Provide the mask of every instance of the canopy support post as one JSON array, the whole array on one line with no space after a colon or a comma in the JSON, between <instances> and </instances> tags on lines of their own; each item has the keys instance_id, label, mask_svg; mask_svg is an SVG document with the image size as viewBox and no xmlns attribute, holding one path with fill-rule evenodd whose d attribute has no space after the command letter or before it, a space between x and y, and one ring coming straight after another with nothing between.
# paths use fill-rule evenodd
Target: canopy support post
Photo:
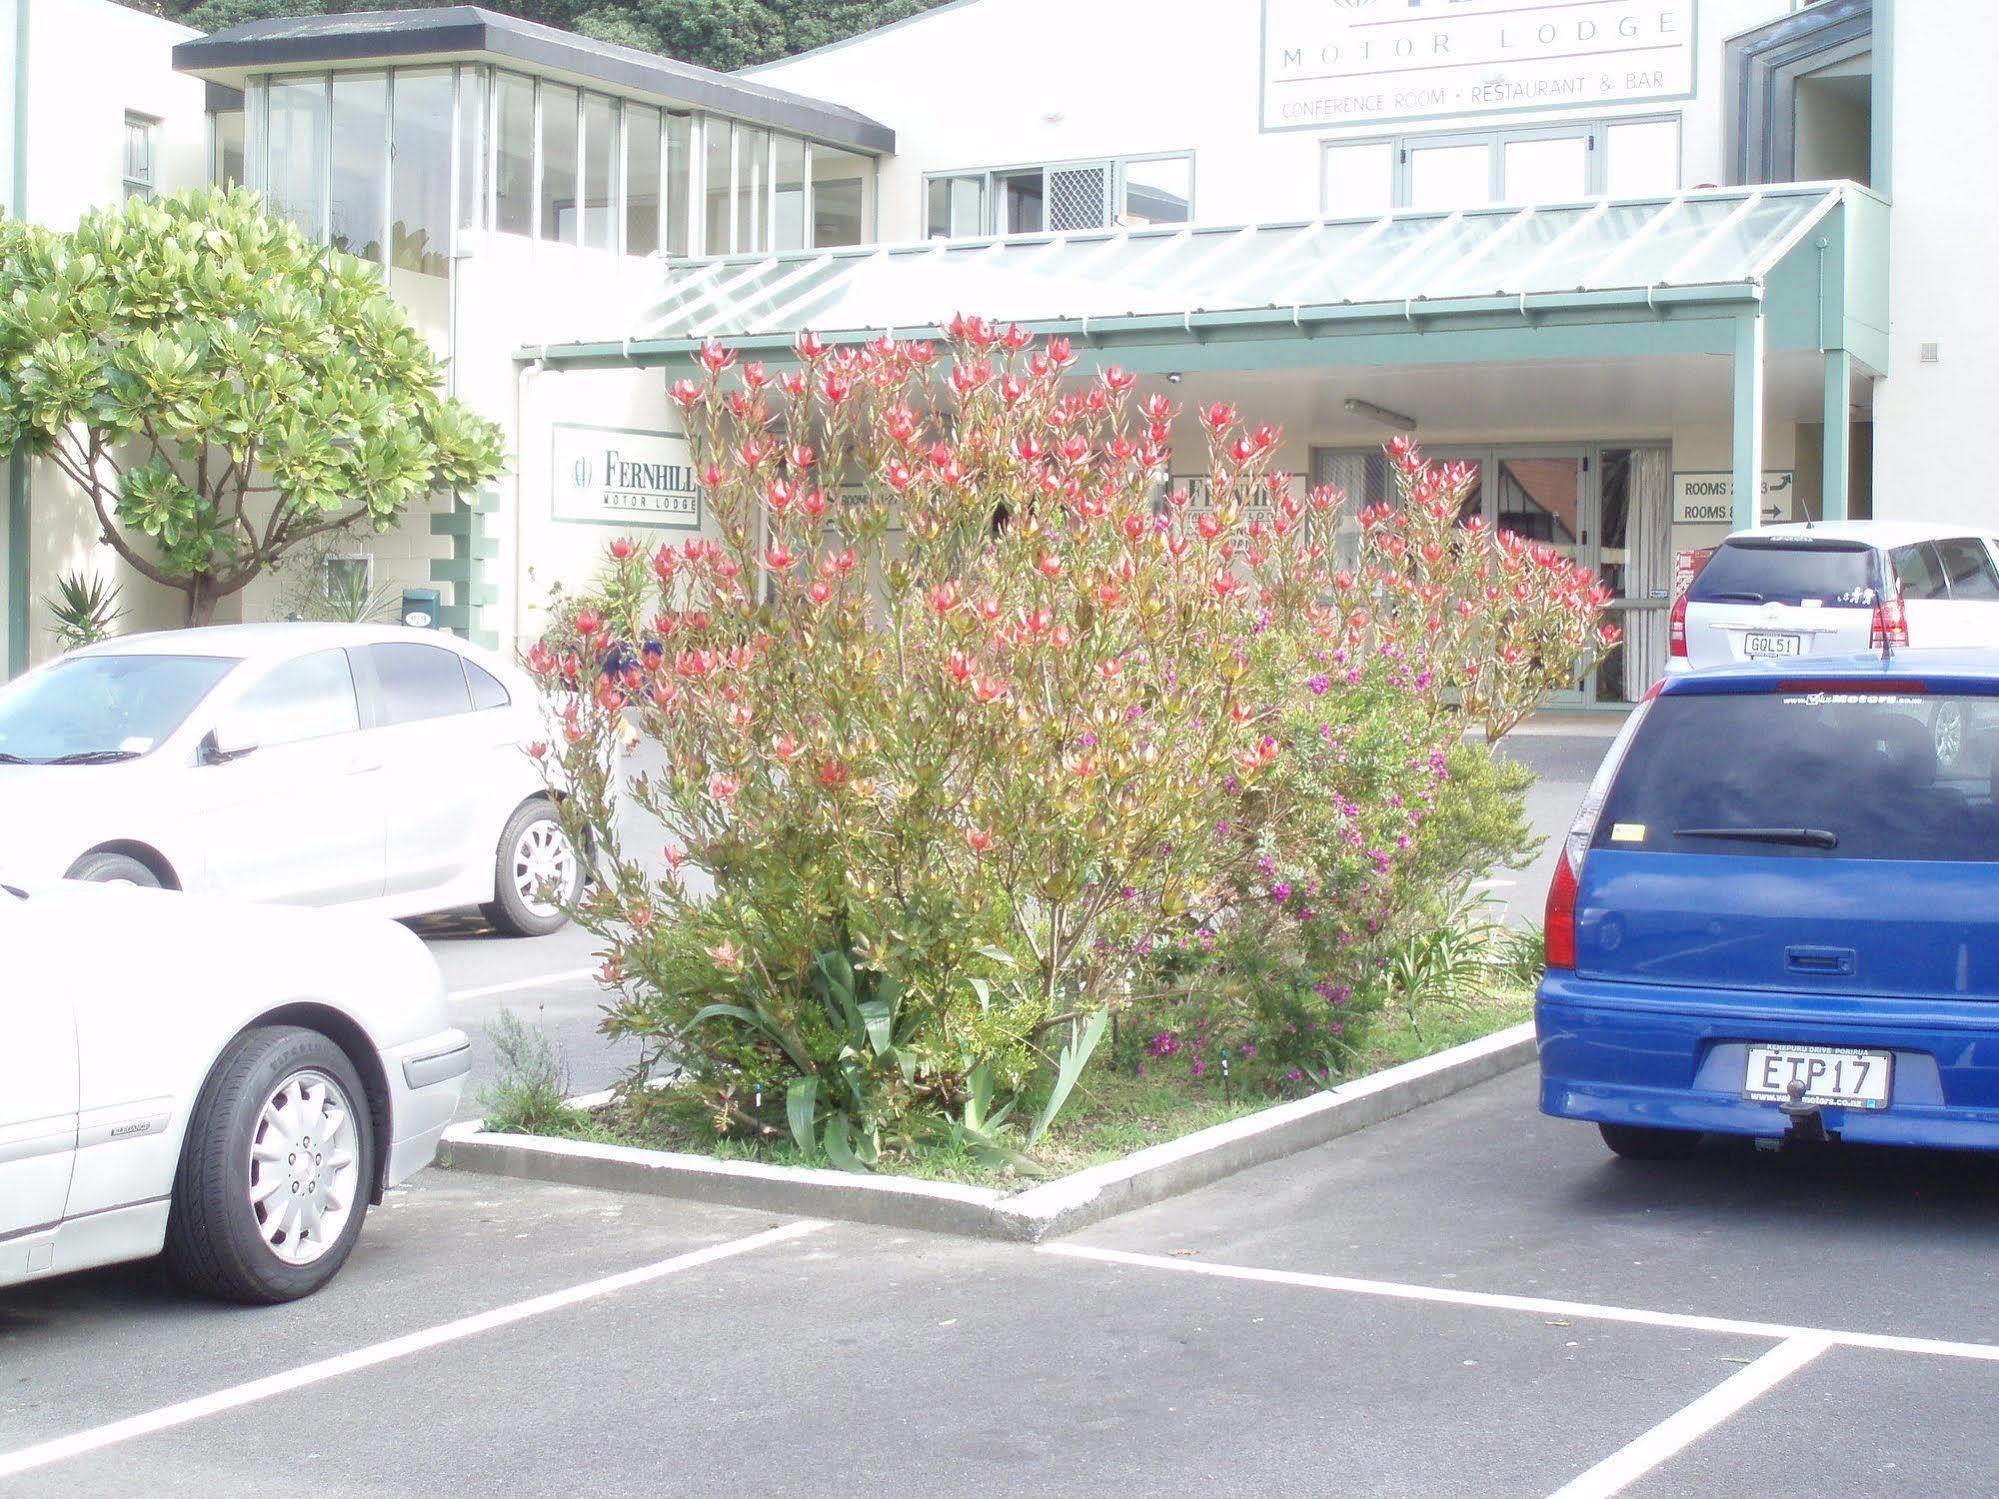
<instances>
[{"instance_id":1,"label":"canopy support post","mask_svg":"<svg viewBox=\"0 0 1999 1499\"><path fill-rule=\"evenodd\" d=\"M1850 396L1852 356L1846 349L1827 349L1824 354L1824 426L1820 518L1826 521L1845 521L1849 514Z\"/></svg>"},{"instance_id":2,"label":"canopy support post","mask_svg":"<svg viewBox=\"0 0 1999 1499\"><path fill-rule=\"evenodd\" d=\"M1764 464L1765 325L1760 309L1737 317L1733 363L1734 400L1733 411L1733 524L1736 529L1751 529L1761 524L1761 480Z\"/></svg>"}]
</instances>

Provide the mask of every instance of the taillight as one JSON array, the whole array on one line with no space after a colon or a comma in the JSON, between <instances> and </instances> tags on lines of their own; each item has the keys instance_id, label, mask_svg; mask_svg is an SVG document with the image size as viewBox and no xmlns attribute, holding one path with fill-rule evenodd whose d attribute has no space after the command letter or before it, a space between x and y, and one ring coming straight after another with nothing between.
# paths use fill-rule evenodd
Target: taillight
<instances>
[{"instance_id":1,"label":"taillight","mask_svg":"<svg viewBox=\"0 0 1999 1499\"><path fill-rule=\"evenodd\" d=\"M1669 657L1683 659L1688 657L1687 638L1687 595L1683 592L1674 602L1670 612L1669 635Z\"/></svg>"},{"instance_id":2,"label":"taillight","mask_svg":"<svg viewBox=\"0 0 1999 1499\"><path fill-rule=\"evenodd\" d=\"M1569 848L1565 846L1558 855L1554 877L1549 888L1544 914L1544 948L1545 966L1552 970L1573 970L1576 966L1576 927L1575 922L1580 870L1577 862L1572 862Z\"/></svg>"},{"instance_id":3,"label":"taillight","mask_svg":"<svg viewBox=\"0 0 1999 1499\"><path fill-rule=\"evenodd\" d=\"M1910 643L1906 613L1903 601L1899 597L1880 601L1874 609L1870 629L1869 649L1879 649L1896 646L1907 647Z\"/></svg>"}]
</instances>

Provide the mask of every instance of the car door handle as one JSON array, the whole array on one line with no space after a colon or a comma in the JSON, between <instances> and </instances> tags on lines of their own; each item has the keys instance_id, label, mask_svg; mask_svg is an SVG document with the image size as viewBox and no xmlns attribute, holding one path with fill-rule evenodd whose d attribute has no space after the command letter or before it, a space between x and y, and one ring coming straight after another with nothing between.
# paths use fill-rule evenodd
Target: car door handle
<instances>
[{"instance_id":1,"label":"car door handle","mask_svg":"<svg viewBox=\"0 0 1999 1499\"><path fill-rule=\"evenodd\" d=\"M1852 976L1856 969L1857 955L1853 949L1832 947L1794 946L1786 948L1786 965L1788 970L1797 974L1823 976Z\"/></svg>"}]
</instances>

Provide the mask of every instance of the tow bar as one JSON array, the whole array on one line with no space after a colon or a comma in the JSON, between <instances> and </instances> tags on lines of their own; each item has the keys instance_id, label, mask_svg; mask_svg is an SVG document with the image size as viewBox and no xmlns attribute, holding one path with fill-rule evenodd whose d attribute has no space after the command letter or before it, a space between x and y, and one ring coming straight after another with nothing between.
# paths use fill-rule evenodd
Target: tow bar
<instances>
[{"instance_id":1,"label":"tow bar","mask_svg":"<svg viewBox=\"0 0 1999 1499\"><path fill-rule=\"evenodd\" d=\"M1804 1103L1805 1083L1795 1078L1787 1086L1788 1099L1778 1105L1779 1111L1792 1121L1786 1140L1807 1143L1825 1143L1831 1138L1825 1128L1819 1106Z\"/></svg>"}]
</instances>

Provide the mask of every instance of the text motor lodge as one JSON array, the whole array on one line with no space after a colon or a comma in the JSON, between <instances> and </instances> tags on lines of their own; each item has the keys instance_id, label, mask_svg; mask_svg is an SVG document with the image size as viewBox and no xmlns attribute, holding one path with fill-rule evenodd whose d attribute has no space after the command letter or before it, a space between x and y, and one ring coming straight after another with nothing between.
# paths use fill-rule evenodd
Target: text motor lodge
<instances>
[{"instance_id":1,"label":"text motor lodge","mask_svg":"<svg viewBox=\"0 0 1999 1499\"><path fill-rule=\"evenodd\" d=\"M1303 73L1310 67L1332 68L1343 64L1364 71L1390 63L1421 61L1438 65L1480 64L1522 57L1538 58L1569 45L1586 49L1591 57L1623 50L1635 51L1649 40L1676 46L1679 36L1679 14L1667 10L1642 19L1634 14L1600 21L1588 18L1525 25L1494 17L1489 26L1473 34L1466 23L1479 18L1468 16L1413 36L1405 30L1391 36L1353 35L1313 47L1282 47L1278 66Z\"/></svg>"},{"instance_id":2,"label":"text motor lodge","mask_svg":"<svg viewBox=\"0 0 1999 1499\"><path fill-rule=\"evenodd\" d=\"M696 493L696 475L692 465L625 458L617 448L607 446L603 451L604 486L601 501L605 509L678 513L688 510Z\"/></svg>"}]
</instances>

